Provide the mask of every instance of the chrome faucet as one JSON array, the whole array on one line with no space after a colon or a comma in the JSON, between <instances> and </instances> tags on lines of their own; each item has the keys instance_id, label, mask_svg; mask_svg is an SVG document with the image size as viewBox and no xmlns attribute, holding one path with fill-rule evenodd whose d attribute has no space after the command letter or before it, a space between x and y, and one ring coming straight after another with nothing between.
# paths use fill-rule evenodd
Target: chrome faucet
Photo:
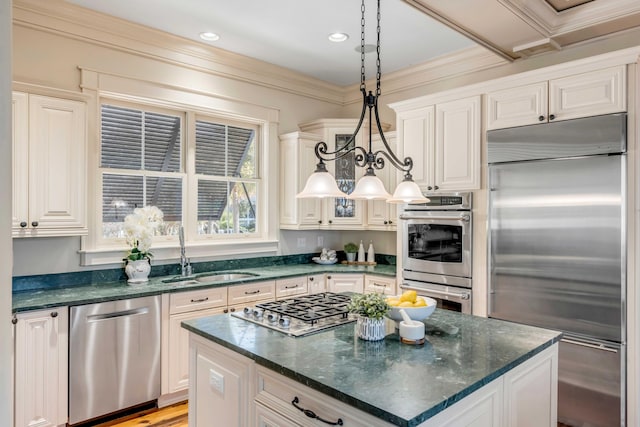
<instances>
[{"instance_id":1,"label":"chrome faucet","mask_svg":"<svg viewBox=\"0 0 640 427\"><path fill-rule=\"evenodd\" d=\"M180 226L179 231L180 252L180 256L181 276L188 276L192 275L192 267L189 260L186 256L186 253L184 237L184 230L183 226Z\"/></svg>"}]
</instances>

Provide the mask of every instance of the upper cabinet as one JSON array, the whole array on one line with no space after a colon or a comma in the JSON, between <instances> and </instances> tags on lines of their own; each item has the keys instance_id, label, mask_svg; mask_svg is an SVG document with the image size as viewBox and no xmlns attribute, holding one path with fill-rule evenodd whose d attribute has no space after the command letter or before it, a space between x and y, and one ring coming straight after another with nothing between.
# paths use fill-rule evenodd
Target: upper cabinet
<instances>
[{"instance_id":1,"label":"upper cabinet","mask_svg":"<svg viewBox=\"0 0 640 427\"><path fill-rule=\"evenodd\" d=\"M388 203L384 200L373 200L367 202L366 212L367 222L367 229L374 230L390 231L396 229L397 221L397 211L396 204ZM398 169L395 168L388 159L384 158L385 162L385 167L380 170L375 170L376 176L378 176L389 193L392 195L398 182ZM372 138L372 151L376 153L379 149L388 152L380 135L375 133ZM389 147L397 155L396 132L385 132L384 136Z\"/></svg>"},{"instance_id":2,"label":"upper cabinet","mask_svg":"<svg viewBox=\"0 0 640 427\"><path fill-rule=\"evenodd\" d=\"M86 104L79 101L15 92L13 96L13 201L12 230L14 237L59 236L82 235L87 234L86 213Z\"/></svg>"},{"instance_id":3,"label":"upper cabinet","mask_svg":"<svg viewBox=\"0 0 640 427\"><path fill-rule=\"evenodd\" d=\"M306 199L297 199L296 195L303 189L309 176L315 171L318 160L315 154L315 145L322 140L327 143L329 152L334 152L346 144L357 125L357 119L322 119L300 125L301 132L293 132L280 136L280 225L282 229L303 229L348 230L366 229L395 230L395 209L386 207L386 203L375 202L365 203L360 200L351 200L346 198ZM364 173L364 169L355 166L355 151L333 161L326 161L327 170L336 178L339 188L348 193L352 191L356 182ZM396 180L395 168L387 162L386 167L377 173L390 191ZM368 142L363 137L365 128L360 130L354 143L368 150ZM380 136L375 134L371 141L375 149L383 145ZM395 150L395 135L385 137Z\"/></svg>"},{"instance_id":4,"label":"upper cabinet","mask_svg":"<svg viewBox=\"0 0 640 427\"><path fill-rule=\"evenodd\" d=\"M415 106L397 112L397 131L402 157L410 156L415 164L412 173L414 181L422 188L427 191L443 190L447 191L472 190L480 188L481 97L478 95L432 105Z\"/></svg>"},{"instance_id":5,"label":"upper cabinet","mask_svg":"<svg viewBox=\"0 0 640 427\"><path fill-rule=\"evenodd\" d=\"M626 91L625 66L621 65L595 71L510 88L488 93L486 97L486 104L487 130L527 125L550 121L557 121L626 111Z\"/></svg>"}]
</instances>

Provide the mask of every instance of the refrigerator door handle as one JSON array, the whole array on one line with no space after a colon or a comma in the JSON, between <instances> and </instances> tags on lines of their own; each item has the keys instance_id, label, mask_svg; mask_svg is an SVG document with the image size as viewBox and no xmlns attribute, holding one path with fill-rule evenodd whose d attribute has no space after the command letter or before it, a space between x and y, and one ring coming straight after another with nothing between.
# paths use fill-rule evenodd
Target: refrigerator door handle
<instances>
[{"instance_id":1,"label":"refrigerator door handle","mask_svg":"<svg viewBox=\"0 0 640 427\"><path fill-rule=\"evenodd\" d=\"M614 353L618 353L619 349L614 347L608 346L602 343L595 341L584 340L572 338L562 338L561 341L567 343L589 348L594 349L608 351Z\"/></svg>"}]
</instances>

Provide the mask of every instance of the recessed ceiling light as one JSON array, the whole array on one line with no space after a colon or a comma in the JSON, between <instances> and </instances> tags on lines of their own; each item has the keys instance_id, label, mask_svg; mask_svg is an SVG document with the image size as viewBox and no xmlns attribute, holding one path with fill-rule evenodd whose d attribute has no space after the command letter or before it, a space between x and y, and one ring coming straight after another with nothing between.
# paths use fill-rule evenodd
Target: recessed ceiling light
<instances>
[{"instance_id":1,"label":"recessed ceiling light","mask_svg":"<svg viewBox=\"0 0 640 427\"><path fill-rule=\"evenodd\" d=\"M220 37L218 34L211 32L203 32L199 34L200 38L207 41L216 41L220 39Z\"/></svg>"},{"instance_id":2,"label":"recessed ceiling light","mask_svg":"<svg viewBox=\"0 0 640 427\"><path fill-rule=\"evenodd\" d=\"M346 41L349 37L349 35L345 33L337 32L329 34L328 39L333 42L337 43Z\"/></svg>"}]
</instances>

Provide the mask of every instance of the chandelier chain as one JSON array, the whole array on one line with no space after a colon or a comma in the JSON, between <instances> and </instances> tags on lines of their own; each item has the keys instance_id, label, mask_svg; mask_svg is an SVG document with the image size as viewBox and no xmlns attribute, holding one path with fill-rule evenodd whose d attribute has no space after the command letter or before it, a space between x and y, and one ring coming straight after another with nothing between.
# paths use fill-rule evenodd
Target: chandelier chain
<instances>
[{"instance_id":1,"label":"chandelier chain","mask_svg":"<svg viewBox=\"0 0 640 427\"><path fill-rule=\"evenodd\" d=\"M377 39L376 50L377 54L376 63L377 70L376 75L376 96L380 96L381 92L381 69L380 50L381 52L380 45L380 39L381 29L380 22L381 18L380 7L380 0L377 0Z\"/></svg>"},{"instance_id":2,"label":"chandelier chain","mask_svg":"<svg viewBox=\"0 0 640 427\"><path fill-rule=\"evenodd\" d=\"M361 58L361 70L360 89L363 90L365 89L365 0L362 0L361 9L361 44L360 48Z\"/></svg>"}]
</instances>

